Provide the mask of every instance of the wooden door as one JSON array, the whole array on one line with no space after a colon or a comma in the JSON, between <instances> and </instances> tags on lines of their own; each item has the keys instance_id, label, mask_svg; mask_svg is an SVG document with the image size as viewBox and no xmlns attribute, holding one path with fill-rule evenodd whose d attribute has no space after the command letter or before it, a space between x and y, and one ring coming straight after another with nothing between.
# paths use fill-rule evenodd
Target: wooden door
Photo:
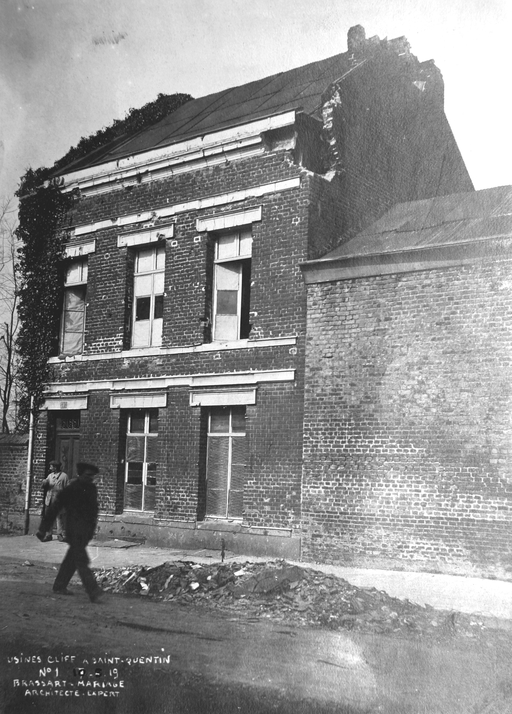
<instances>
[{"instance_id":1,"label":"wooden door","mask_svg":"<svg viewBox=\"0 0 512 714\"><path fill-rule=\"evenodd\" d=\"M57 416L56 423L55 453L54 459L60 462L62 470L71 478L76 476L76 465L80 458L80 412L73 412L62 412Z\"/></svg>"}]
</instances>

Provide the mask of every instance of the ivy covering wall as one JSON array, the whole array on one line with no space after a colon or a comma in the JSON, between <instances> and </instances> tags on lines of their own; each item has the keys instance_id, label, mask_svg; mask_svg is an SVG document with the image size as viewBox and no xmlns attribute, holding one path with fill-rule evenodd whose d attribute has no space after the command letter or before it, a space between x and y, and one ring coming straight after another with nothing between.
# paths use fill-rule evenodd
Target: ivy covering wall
<instances>
[{"instance_id":1,"label":"ivy covering wall","mask_svg":"<svg viewBox=\"0 0 512 714\"><path fill-rule=\"evenodd\" d=\"M42 402L42 393L48 374L48 359L55 350L58 337L62 295L61 265L65 247L65 234L59 227L67 210L71 207L73 199L70 195L62 194L55 185L40 185L23 195L19 208L19 222L17 233L21 246L18 251L19 294L18 307L20 322L20 329L17 341L20 380L23 386L22 402L20 406L20 421L27 420L29 399L33 396L36 413ZM41 179L44 173L28 170L19 189L26 190L30 184Z\"/></svg>"}]
</instances>

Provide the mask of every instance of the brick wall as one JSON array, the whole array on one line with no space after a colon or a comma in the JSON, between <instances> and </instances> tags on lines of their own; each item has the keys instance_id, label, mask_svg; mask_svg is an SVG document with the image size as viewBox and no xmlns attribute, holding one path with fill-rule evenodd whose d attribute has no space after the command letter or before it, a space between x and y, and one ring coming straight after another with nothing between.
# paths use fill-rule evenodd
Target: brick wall
<instances>
[{"instance_id":1,"label":"brick wall","mask_svg":"<svg viewBox=\"0 0 512 714\"><path fill-rule=\"evenodd\" d=\"M28 437L19 435L0 435L0 532L11 532L21 527L21 516L24 510L25 498L28 442Z\"/></svg>"},{"instance_id":2,"label":"brick wall","mask_svg":"<svg viewBox=\"0 0 512 714\"><path fill-rule=\"evenodd\" d=\"M258 389L258 407L247 407L247 434L249 439L250 459L244 496L244 519L251 526L297 529L300 524L300 507L303 398L301 380L298 384L274 385L261 385Z\"/></svg>"},{"instance_id":3,"label":"brick wall","mask_svg":"<svg viewBox=\"0 0 512 714\"><path fill-rule=\"evenodd\" d=\"M341 171L343 220L342 233L344 238L355 235L382 215L394 204L423 198L473 190L472 183L444 113L442 96L443 85L439 70L429 63L418 66L412 56L407 60L390 51L384 57L380 54L343 79L339 86L339 102L332 107L332 129L329 135L337 137L333 147L338 167Z\"/></svg>"},{"instance_id":4,"label":"brick wall","mask_svg":"<svg viewBox=\"0 0 512 714\"><path fill-rule=\"evenodd\" d=\"M317 284L308 287L308 333L306 383L303 502L304 558L350 564L472 573L512 578L512 481L511 474L512 342L510 319L512 312L512 262L504 261L471 266Z\"/></svg>"},{"instance_id":5,"label":"brick wall","mask_svg":"<svg viewBox=\"0 0 512 714\"><path fill-rule=\"evenodd\" d=\"M250 338L271 337L303 331L305 299L298 263L308 257L309 178L305 174L302 188L271 194L214 210L190 211L176 215L174 241L167 241L164 307L163 346L176 347L204 342L204 329L200 321L207 311L209 264L211 260L211 241L205 233L198 236L195 226L196 218L262 205L262 221L255 223L251 283L251 320L253 324ZM75 223L86 223L136 212L153 210L167 205L301 176L300 168L292 165L285 155L260 157L194 173L137 187L130 191L123 191L79 201L71 220ZM126 297L132 277L128 268L130 249L117 247L118 229L105 229L96 233L96 251L88 257L89 277L87 289L86 354L99 354L123 349L126 343ZM328 247L333 247L335 235L331 233ZM324 181L326 191L334 192L328 183Z\"/></svg>"},{"instance_id":6,"label":"brick wall","mask_svg":"<svg viewBox=\"0 0 512 714\"><path fill-rule=\"evenodd\" d=\"M93 392L89 397L88 410L81 410L80 439L80 460L99 465L100 471L100 478L97 482L100 499L100 508L104 511L111 513L120 512L120 494L125 473L120 473L120 453L121 413L119 409L110 409L110 396L108 392Z\"/></svg>"},{"instance_id":7,"label":"brick wall","mask_svg":"<svg viewBox=\"0 0 512 714\"><path fill-rule=\"evenodd\" d=\"M67 225L75 225L103 220L107 217L114 217L161 208L170 205L179 204L202 197L232 192L294 177L298 175L298 167L292 163L290 152L282 151L237 161L227 162L221 165L180 174L168 179L162 179L128 188L115 190L103 195L80 198L66 219Z\"/></svg>"},{"instance_id":8,"label":"brick wall","mask_svg":"<svg viewBox=\"0 0 512 714\"><path fill-rule=\"evenodd\" d=\"M163 417L161 446L163 454L159 474L161 485L160 496L157 500L157 517L182 521L195 521L200 514L200 490L204 485L204 471L206 463L206 455L204 451L206 444L206 430L201 421L201 409L189 407L189 390L185 388L169 390L167 410L159 410ZM200 458L203 449L204 461ZM204 509L204 496L201 504Z\"/></svg>"}]
</instances>

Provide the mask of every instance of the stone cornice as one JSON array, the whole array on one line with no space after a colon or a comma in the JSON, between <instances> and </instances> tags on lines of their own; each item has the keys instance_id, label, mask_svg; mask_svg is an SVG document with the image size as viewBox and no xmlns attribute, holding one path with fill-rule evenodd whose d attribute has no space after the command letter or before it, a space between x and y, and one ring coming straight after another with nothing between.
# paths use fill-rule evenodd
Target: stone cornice
<instances>
[{"instance_id":1,"label":"stone cornice","mask_svg":"<svg viewBox=\"0 0 512 714\"><path fill-rule=\"evenodd\" d=\"M82 195L95 195L148 182L154 180L236 159L264 153L265 149L262 137L262 133L294 124L297 112L292 110L201 136L195 137L163 147L149 150L94 166L63 174L54 180L64 193L79 189Z\"/></svg>"},{"instance_id":2,"label":"stone cornice","mask_svg":"<svg viewBox=\"0 0 512 714\"><path fill-rule=\"evenodd\" d=\"M138 378L127 378L104 380L87 380L72 382L58 382L50 383L45 391L45 397L73 394L82 395L98 391L121 392L132 390L137 392L151 390L163 390L174 387L189 387L193 388L206 387L224 387L246 385L256 385L260 383L279 382L293 382L295 378L295 369L276 369L244 372L172 375Z\"/></svg>"}]
</instances>

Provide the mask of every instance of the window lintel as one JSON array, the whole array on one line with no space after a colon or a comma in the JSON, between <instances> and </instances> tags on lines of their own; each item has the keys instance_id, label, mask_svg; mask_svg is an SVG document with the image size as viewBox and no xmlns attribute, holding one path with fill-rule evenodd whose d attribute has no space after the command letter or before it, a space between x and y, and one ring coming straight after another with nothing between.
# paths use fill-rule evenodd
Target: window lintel
<instances>
[{"instance_id":1,"label":"window lintel","mask_svg":"<svg viewBox=\"0 0 512 714\"><path fill-rule=\"evenodd\" d=\"M190 406L194 407L203 406L235 406L252 405L256 404L256 388L251 389L229 390L194 390L190 392Z\"/></svg>"},{"instance_id":2,"label":"window lintel","mask_svg":"<svg viewBox=\"0 0 512 714\"><path fill-rule=\"evenodd\" d=\"M110 394L110 408L115 409L138 409L165 408L167 405L167 393L136 393L131 394Z\"/></svg>"},{"instance_id":3,"label":"window lintel","mask_svg":"<svg viewBox=\"0 0 512 714\"><path fill-rule=\"evenodd\" d=\"M262 217L262 206L250 208L240 212L215 215L196 220L196 228L197 232L208 232L221 231L246 225L261 221Z\"/></svg>"}]
</instances>

